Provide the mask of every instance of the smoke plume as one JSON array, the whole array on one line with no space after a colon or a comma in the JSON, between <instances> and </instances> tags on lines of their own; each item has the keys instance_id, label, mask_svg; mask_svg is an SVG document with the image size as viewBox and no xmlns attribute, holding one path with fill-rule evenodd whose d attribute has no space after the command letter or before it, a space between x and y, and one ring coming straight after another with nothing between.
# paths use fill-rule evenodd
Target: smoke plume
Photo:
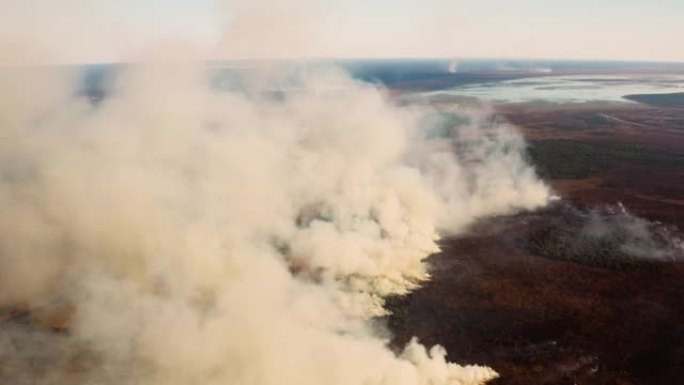
<instances>
[{"instance_id":1,"label":"smoke plume","mask_svg":"<svg viewBox=\"0 0 684 385\"><path fill-rule=\"evenodd\" d=\"M132 65L121 69L106 82L105 98L94 102L83 96L80 83L67 69L3 69L0 78L3 102L0 106L0 300L5 320L0 320L0 380L16 384L354 384L479 384L497 376L490 368L450 364L442 347L426 348L414 340L400 353L390 351L371 317L383 313L383 297L408 292L428 277L423 260L436 250L439 234L456 233L479 217L545 205L549 192L520 157L525 142L510 126L486 123L484 116L452 110L466 122L454 126L428 117L435 112L393 106L375 87L357 82L337 70L309 69L284 77L281 71L251 71L234 78L235 72L209 70L201 64L179 61Z\"/></svg>"},{"instance_id":2,"label":"smoke plume","mask_svg":"<svg viewBox=\"0 0 684 385\"><path fill-rule=\"evenodd\" d=\"M581 230L582 238L595 242L614 245L617 254L623 254L623 258L656 262L669 262L680 260L684 257L684 241L677 235L677 229L658 222L654 222L632 215L619 201L617 205L605 208L602 212L596 210L589 212L587 224Z\"/></svg>"},{"instance_id":3,"label":"smoke plume","mask_svg":"<svg viewBox=\"0 0 684 385\"><path fill-rule=\"evenodd\" d=\"M532 217L527 243L529 250L535 254L554 259L566 260L588 265L617 270L632 269L657 268L673 262L681 261L684 257L684 241L679 230L674 226L641 218L632 214L619 202L615 205L591 208L579 208L563 200L559 200L541 210L536 210Z\"/></svg>"}]
</instances>

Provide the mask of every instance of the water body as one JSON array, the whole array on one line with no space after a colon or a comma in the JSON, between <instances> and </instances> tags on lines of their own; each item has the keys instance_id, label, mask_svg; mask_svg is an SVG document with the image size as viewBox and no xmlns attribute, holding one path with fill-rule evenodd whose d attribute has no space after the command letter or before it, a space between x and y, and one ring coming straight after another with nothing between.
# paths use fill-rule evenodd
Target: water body
<instances>
[{"instance_id":1,"label":"water body","mask_svg":"<svg viewBox=\"0 0 684 385\"><path fill-rule=\"evenodd\" d=\"M659 74L657 75L574 75L534 77L464 85L444 90L425 92L419 95L431 99L458 98L475 98L486 101L501 103L539 102L564 104L571 103L603 102L614 103L636 103L622 97L631 94L648 94L684 92L684 75L679 74L673 75Z\"/></svg>"}]
</instances>

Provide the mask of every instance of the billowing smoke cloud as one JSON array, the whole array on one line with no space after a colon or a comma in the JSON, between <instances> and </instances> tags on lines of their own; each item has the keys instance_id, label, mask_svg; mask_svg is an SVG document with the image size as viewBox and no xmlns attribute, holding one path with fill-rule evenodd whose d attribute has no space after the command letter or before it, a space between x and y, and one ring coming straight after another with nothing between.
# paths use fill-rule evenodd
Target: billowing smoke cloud
<instances>
[{"instance_id":1,"label":"billowing smoke cloud","mask_svg":"<svg viewBox=\"0 0 684 385\"><path fill-rule=\"evenodd\" d=\"M391 352L370 318L383 312L383 297L409 291L428 278L423 260L434 251L440 234L457 233L477 218L541 206L548 200L548 191L521 158L524 142L511 127L491 123L485 116L453 110L445 121L426 110L400 109L387 102L376 88L354 81L338 71L314 69L300 72L294 81L223 81L230 75L184 61L129 66L112 79L104 99L94 104L79 95L77 84L63 71L3 69L0 114L0 303L5 319L0 324L0 382L19 384L351 384L480 384L496 375L490 368L449 364L441 347L426 348L414 340L400 353ZM10 316L9 309L28 310Z\"/></svg>"}]
</instances>

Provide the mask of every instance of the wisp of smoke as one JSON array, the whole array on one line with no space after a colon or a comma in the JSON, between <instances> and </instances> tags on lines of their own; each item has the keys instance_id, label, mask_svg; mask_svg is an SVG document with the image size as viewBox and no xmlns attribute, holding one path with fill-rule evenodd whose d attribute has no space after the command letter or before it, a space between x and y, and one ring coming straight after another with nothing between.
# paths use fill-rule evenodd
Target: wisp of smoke
<instances>
[{"instance_id":1,"label":"wisp of smoke","mask_svg":"<svg viewBox=\"0 0 684 385\"><path fill-rule=\"evenodd\" d=\"M577 207L567 201L559 200L532 214L531 230L527 238L527 244L531 252L548 258L572 261L577 263L617 270L629 269L658 268L669 263L684 260L684 240L676 227L655 221L651 221L631 214L621 203L589 209Z\"/></svg>"},{"instance_id":2,"label":"wisp of smoke","mask_svg":"<svg viewBox=\"0 0 684 385\"><path fill-rule=\"evenodd\" d=\"M497 376L491 368L450 364L442 347L426 348L414 340L401 353L392 352L370 319L383 312L383 298L416 288L427 276L423 260L436 250L440 234L458 233L476 218L538 207L548 201L549 191L523 159L524 142L511 126L490 122L485 116L453 110L450 114L464 118L458 126L428 119L424 110L395 108L375 87L355 81L339 71L313 69L299 73L295 81L277 82L278 71L249 72L238 86L202 65L180 61L127 66L110 79L103 99L93 103L79 94L79 86L64 71L3 69L0 79L3 101L0 114L0 309L28 309L28 315L0 323L0 382L18 384L221 384L376 385L480 384Z\"/></svg>"},{"instance_id":3,"label":"wisp of smoke","mask_svg":"<svg viewBox=\"0 0 684 385\"><path fill-rule=\"evenodd\" d=\"M606 207L603 212L596 210L589 212L588 222L581 230L581 235L595 242L599 241L616 244L619 252L629 258L657 262L669 262L684 259L684 241L677 234L676 229L632 215L620 202L614 206Z\"/></svg>"}]
</instances>

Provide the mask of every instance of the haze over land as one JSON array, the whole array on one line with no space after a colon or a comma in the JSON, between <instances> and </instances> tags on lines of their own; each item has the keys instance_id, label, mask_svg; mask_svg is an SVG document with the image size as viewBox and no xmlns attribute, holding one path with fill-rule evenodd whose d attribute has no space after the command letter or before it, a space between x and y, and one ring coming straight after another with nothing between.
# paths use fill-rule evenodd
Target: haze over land
<instances>
[{"instance_id":1,"label":"haze over land","mask_svg":"<svg viewBox=\"0 0 684 385\"><path fill-rule=\"evenodd\" d=\"M675 225L684 223L681 209L682 113L670 97L626 94L679 91L684 66L676 63L536 60L458 60L467 56L586 57L602 59L680 60L667 37L678 32L680 4L623 2L619 8L580 1L559 13L557 5L530 0L517 5L404 1L393 2L239 1L100 2L72 1L9 1L0 28L5 41L0 44L0 218L0 382L23 384L196 384L465 385L486 383L503 373L500 384L615 383L667 383L680 375L679 285L684 241ZM351 60L355 57L414 57L410 60ZM644 345L632 330L653 330L645 333L653 343ZM589 9L596 11L579 28L573 23ZM639 292L639 307L618 299ZM621 314L633 314L621 327L612 327ZM659 23L634 23L650 15Z\"/></svg>"}]
</instances>

